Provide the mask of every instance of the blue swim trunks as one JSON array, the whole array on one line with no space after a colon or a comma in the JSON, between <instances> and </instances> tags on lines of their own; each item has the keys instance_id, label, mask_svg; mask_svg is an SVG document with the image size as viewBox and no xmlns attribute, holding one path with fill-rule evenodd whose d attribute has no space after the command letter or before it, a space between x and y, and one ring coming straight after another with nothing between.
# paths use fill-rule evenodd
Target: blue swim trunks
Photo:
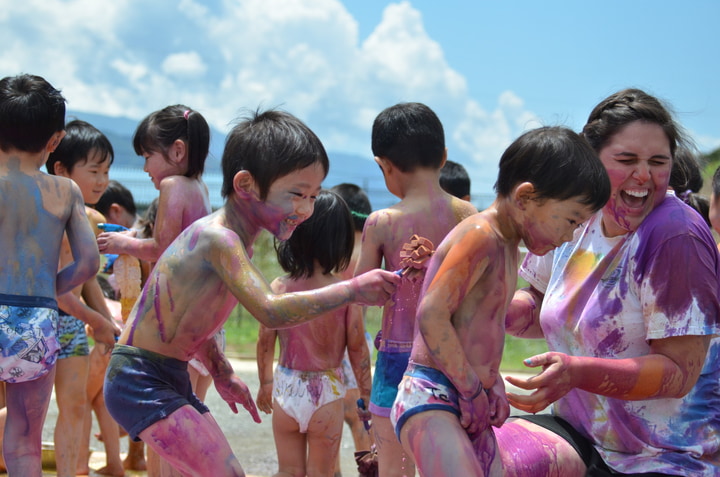
<instances>
[{"instance_id":1,"label":"blue swim trunks","mask_svg":"<svg viewBox=\"0 0 720 477\"><path fill-rule=\"evenodd\" d=\"M57 304L54 298L0 294L0 380L11 383L25 382L40 378L50 372L56 361L60 347L57 338Z\"/></svg>"},{"instance_id":2,"label":"blue swim trunks","mask_svg":"<svg viewBox=\"0 0 720 477\"><path fill-rule=\"evenodd\" d=\"M460 417L461 413L458 400L458 394L456 389L449 379L439 370L421 365L410 363L400 385L396 399L391 412L390 418L395 428L398 439L400 439L400 431L405 422L412 416L421 412L433 410L441 410L450 412Z\"/></svg>"},{"instance_id":3,"label":"blue swim trunks","mask_svg":"<svg viewBox=\"0 0 720 477\"><path fill-rule=\"evenodd\" d=\"M386 417L390 417L390 412L396 397L399 385L402 379L408 364L410 352L396 352L378 351L375 369L373 376L371 399L369 410L376 415Z\"/></svg>"},{"instance_id":4,"label":"blue swim trunks","mask_svg":"<svg viewBox=\"0 0 720 477\"><path fill-rule=\"evenodd\" d=\"M118 344L114 348L106 372L104 386L104 396L107 408L112 417L122 426L135 441L140 441L138 435L149 426L162 419L166 418L184 405L192 405L201 415L210 411L195 395L189 379L187 362L135 347Z\"/></svg>"},{"instance_id":5,"label":"blue swim trunks","mask_svg":"<svg viewBox=\"0 0 720 477\"><path fill-rule=\"evenodd\" d=\"M58 359L87 356L89 355L89 347L87 335L84 322L60 310L58 316L58 338L61 348Z\"/></svg>"}]
</instances>

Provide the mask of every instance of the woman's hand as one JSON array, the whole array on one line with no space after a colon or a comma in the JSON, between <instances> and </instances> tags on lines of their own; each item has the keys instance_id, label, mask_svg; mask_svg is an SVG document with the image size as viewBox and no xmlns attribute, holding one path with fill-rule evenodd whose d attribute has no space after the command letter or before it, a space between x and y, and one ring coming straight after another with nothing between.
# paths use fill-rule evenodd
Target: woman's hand
<instances>
[{"instance_id":1,"label":"woman's hand","mask_svg":"<svg viewBox=\"0 0 720 477\"><path fill-rule=\"evenodd\" d=\"M529 367L542 367L542 371L537 375L527 379L520 379L507 375L506 380L511 384L525 390L534 390L530 395L523 395L512 393L507 393L508 400L513 407L531 413L537 413L562 397L575 387L572 372L571 364L573 358L563 353L550 352L534 356L525 360L524 364Z\"/></svg>"}]
</instances>

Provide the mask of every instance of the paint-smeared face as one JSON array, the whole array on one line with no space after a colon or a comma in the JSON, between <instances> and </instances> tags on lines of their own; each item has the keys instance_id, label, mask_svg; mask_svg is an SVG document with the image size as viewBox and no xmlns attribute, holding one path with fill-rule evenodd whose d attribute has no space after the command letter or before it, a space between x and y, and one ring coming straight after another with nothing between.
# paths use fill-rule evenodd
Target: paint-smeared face
<instances>
[{"instance_id":1,"label":"paint-smeared face","mask_svg":"<svg viewBox=\"0 0 720 477\"><path fill-rule=\"evenodd\" d=\"M110 157L101 154L96 150L91 150L86 161L76 163L71 172L66 176L71 179L79 186L85 203L91 205L96 204L106 189L109 183Z\"/></svg>"},{"instance_id":2,"label":"paint-smeared face","mask_svg":"<svg viewBox=\"0 0 720 477\"><path fill-rule=\"evenodd\" d=\"M668 137L659 124L636 121L626 126L613 136L599 154L611 180L611 197L603 209L603 224L605 233L610 237L624 234L636 230L651 211L664 200L668 188L672 165L672 157Z\"/></svg>"},{"instance_id":3,"label":"paint-smeared face","mask_svg":"<svg viewBox=\"0 0 720 477\"><path fill-rule=\"evenodd\" d=\"M536 255L543 255L566 242L572 240L574 231L584 222L590 218L593 213L592 209L579 201L577 197L564 200L548 199L533 199L528 204L524 224L523 240L529 251Z\"/></svg>"},{"instance_id":4,"label":"paint-smeared face","mask_svg":"<svg viewBox=\"0 0 720 477\"><path fill-rule=\"evenodd\" d=\"M313 213L315 200L325 176L325 171L320 163L315 163L305 168L295 171L277 179L271 185L263 205L262 215L265 228L276 237L281 240L287 240L292 234L297 226L310 217Z\"/></svg>"}]
</instances>

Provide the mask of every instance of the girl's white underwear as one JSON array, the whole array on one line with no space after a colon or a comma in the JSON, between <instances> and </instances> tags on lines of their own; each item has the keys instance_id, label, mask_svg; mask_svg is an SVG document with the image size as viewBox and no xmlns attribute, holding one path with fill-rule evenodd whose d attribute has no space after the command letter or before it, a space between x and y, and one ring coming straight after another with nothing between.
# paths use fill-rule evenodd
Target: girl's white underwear
<instances>
[{"instance_id":1,"label":"girl's white underwear","mask_svg":"<svg viewBox=\"0 0 720 477\"><path fill-rule=\"evenodd\" d=\"M343 399L346 391L342 366L335 369L320 371L300 371L277 365L274 375L274 381L273 398L283 411L296 420L302 433L307 432L308 425L315 411L324 405L339 399Z\"/></svg>"}]
</instances>

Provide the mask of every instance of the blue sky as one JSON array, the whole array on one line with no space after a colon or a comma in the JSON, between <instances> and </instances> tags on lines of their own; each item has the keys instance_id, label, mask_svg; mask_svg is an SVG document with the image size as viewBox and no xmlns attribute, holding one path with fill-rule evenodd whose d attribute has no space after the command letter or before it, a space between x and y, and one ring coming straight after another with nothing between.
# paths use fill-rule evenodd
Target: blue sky
<instances>
[{"instance_id":1,"label":"blue sky","mask_svg":"<svg viewBox=\"0 0 720 477\"><path fill-rule=\"evenodd\" d=\"M445 125L449 157L463 163L472 175L474 193L490 193L500 153L521 131L543 124L563 124L579 130L592 107L605 96L624 87L640 87L668 101L704 153L720 147L720 38L717 34L720 2L707 0L684 2L633 0L596 2L523 0L507 2L421 0L393 2L370 0L115 0L109 3L92 0L0 0L0 76L27 72L41 75L63 90L70 109L138 119L168 104L184 103L202 112L215 128L225 132L245 108L280 106L308 122L330 150L370 156L369 137L373 118L382 108L401 101L421 101L434 108Z\"/></svg>"}]
</instances>

